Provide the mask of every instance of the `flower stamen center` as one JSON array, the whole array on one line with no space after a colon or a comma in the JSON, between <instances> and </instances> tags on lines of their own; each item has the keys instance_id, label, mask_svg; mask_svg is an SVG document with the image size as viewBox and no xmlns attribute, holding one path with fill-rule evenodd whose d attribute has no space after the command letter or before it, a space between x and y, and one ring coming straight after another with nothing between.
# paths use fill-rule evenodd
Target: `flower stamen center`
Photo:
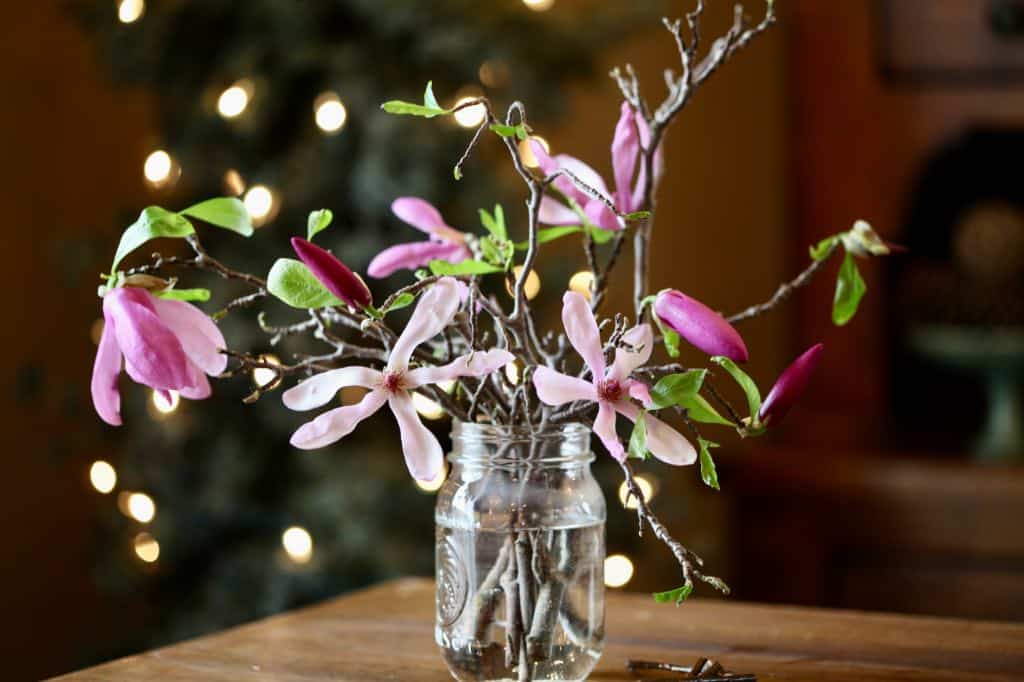
<instances>
[{"instance_id":1,"label":"flower stamen center","mask_svg":"<svg viewBox=\"0 0 1024 682\"><path fill-rule=\"evenodd\" d=\"M383 384L383 388L390 393L396 393L403 389L403 373L399 371L387 371L384 373Z\"/></svg>"},{"instance_id":2,"label":"flower stamen center","mask_svg":"<svg viewBox=\"0 0 1024 682\"><path fill-rule=\"evenodd\" d=\"M613 402L619 400L622 394L622 386L618 380L613 379L599 381L597 388L598 397L602 400Z\"/></svg>"}]
</instances>

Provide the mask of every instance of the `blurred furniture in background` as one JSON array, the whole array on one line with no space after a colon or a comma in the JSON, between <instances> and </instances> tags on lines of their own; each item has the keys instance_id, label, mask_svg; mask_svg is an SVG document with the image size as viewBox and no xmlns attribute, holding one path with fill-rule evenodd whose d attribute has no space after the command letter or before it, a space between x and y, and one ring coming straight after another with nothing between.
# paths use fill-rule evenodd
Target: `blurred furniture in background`
<instances>
[{"instance_id":1,"label":"blurred furniture in background","mask_svg":"<svg viewBox=\"0 0 1024 682\"><path fill-rule=\"evenodd\" d=\"M729 475L736 497L735 524L739 548L736 588L743 599L973 618L1024 620L1024 495L1024 469L891 453L876 454L778 449L753 452L734 463Z\"/></svg>"}]
</instances>

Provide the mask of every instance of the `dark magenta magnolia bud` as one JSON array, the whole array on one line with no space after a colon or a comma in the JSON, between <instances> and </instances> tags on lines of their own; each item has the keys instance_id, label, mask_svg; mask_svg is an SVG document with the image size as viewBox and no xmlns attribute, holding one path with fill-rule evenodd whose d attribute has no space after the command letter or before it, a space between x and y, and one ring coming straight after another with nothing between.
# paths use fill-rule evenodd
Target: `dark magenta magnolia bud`
<instances>
[{"instance_id":1,"label":"dark magenta magnolia bud","mask_svg":"<svg viewBox=\"0 0 1024 682\"><path fill-rule=\"evenodd\" d=\"M372 295L365 282L338 259L329 252L299 237L295 237L290 240L294 251L317 279L334 295L349 305L358 308L369 306L372 302Z\"/></svg>"},{"instance_id":2,"label":"dark magenta magnolia bud","mask_svg":"<svg viewBox=\"0 0 1024 682\"><path fill-rule=\"evenodd\" d=\"M781 421L806 388L823 352L823 343L818 343L803 353L783 371L764 400L758 413L758 419L765 426L774 425Z\"/></svg>"},{"instance_id":3,"label":"dark magenta magnolia bud","mask_svg":"<svg viewBox=\"0 0 1024 682\"><path fill-rule=\"evenodd\" d=\"M656 296L653 308L655 313L664 325L672 329L693 346L712 356L724 356L736 362L746 362L749 357L748 350L738 332L719 314L700 302L676 290L664 290Z\"/></svg>"}]
</instances>

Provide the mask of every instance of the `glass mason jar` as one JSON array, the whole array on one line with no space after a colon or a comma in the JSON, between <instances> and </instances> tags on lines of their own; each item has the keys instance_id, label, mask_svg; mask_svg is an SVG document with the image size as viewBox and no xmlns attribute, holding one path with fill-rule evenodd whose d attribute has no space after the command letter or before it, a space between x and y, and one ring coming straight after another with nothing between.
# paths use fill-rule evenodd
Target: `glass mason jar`
<instances>
[{"instance_id":1,"label":"glass mason jar","mask_svg":"<svg viewBox=\"0 0 1024 682\"><path fill-rule=\"evenodd\" d=\"M604 633L605 498L591 472L590 430L579 424L563 425L532 433L526 428L455 422L453 432L452 470L438 495L436 509L436 615L435 638L454 677L459 680L585 680L602 652Z\"/></svg>"}]
</instances>

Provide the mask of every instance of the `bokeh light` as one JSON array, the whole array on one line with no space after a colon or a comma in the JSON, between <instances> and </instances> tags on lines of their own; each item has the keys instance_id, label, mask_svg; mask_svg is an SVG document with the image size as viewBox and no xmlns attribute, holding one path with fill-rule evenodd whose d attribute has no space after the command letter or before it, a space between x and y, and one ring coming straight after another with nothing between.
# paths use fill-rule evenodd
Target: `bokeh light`
<instances>
[{"instance_id":1,"label":"bokeh light","mask_svg":"<svg viewBox=\"0 0 1024 682\"><path fill-rule=\"evenodd\" d=\"M467 128L475 128L481 125L486 117L486 107L482 104L477 104L472 106L468 106L455 112L454 117L457 123L461 126ZM463 96L457 100L455 106L457 107L477 99L477 96Z\"/></svg>"},{"instance_id":2,"label":"bokeh light","mask_svg":"<svg viewBox=\"0 0 1024 682\"><path fill-rule=\"evenodd\" d=\"M313 551L313 539L309 532L304 528L297 526L292 526L284 531L281 538L282 545L285 551L291 560L298 564L305 564L309 562L312 557Z\"/></svg>"},{"instance_id":3,"label":"bokeh light","mask_svg":"<svg viewBox=\"0 0 1024 682\"><path fill-rule=\"evenodd\" d=\"M347 110L336 93L326 91L316 98L314 105L314 116L316 124L323 132L330 134L336 133L341 130L347 119Z\"/></svg>"},{"instance_id":4,"label":"bokeh light","mask_svg":"<svg viewBox=\"0 0 1024 682\"><path fill-rule=\"evenodd\" d=\"M145 10L145 4L144 0L121 0L118 5L118 19L123 23L128 24L133 23L141 18Z\"/></svg>"},{"instance_id":5,"label":"bokeh light","mask_svg":"<svg viewBox=\"0 0 1024 682\"><path fill-rule=\"evenodd\" d=\"M628 486L624 480L620 485L618 491L618 496L621 504L627 509L635 510L638 506L636 498L629 494ZM638 475L635 480L643 495L645 500L649 502L654 497L656 490L654 483L644 476Z\"/></svg>"},{"instance_id":6,"label":"bokeh light","mask_svg":"<svg viewBox=\"0 0 1024 682\"><path fill-rule=\"evenodd\" d=\"M133 548L135 553L139 559L147 563L155 563L159 557L160 551L160 546L157 540L149 533L143 532L136 535L133 541Z\"/></svg>"},{"instance_id":7,"label":"bokeh light","mask_svg":"<svg viewBox=\"0 0 1024 682\"><path fill-rule=\"evenodd\" d=\"M90 483L95 490L103 494L108 494L116 487L117 479L117 474L115 468L108 462L101 460L94 461L90 467L89 474Z\"/></svg>"},{"instance_id":8,"label":"bokeh light","mask_svg":"<svg viewBox=\"0 0 1024 682\"><path fill-rule=\"evenodd\" d=\"M630 581L634 572L634 566L632 561L624 555L621 554L609 555L605 560L604 570L605 574L605 582L606 586L614 588L622 587Z\"/></svg>"}]
</instances>

